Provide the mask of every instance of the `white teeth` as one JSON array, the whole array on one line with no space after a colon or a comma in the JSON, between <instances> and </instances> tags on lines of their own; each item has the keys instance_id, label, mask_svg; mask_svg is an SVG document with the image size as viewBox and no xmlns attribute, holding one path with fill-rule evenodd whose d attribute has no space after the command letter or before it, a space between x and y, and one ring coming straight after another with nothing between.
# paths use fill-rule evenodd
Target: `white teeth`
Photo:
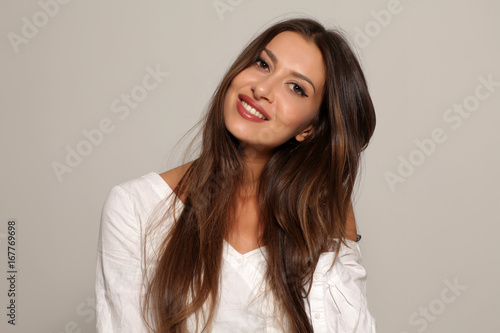
<instances>
[{"instance_id":1,"label":"white teeth","mask_svg":"<svg viewBox=\"0 0 500 333\"><path fill-rule=\"evenodd\" d=\"M246 101L241 100L241 103L244 108L250 113L260 118L260 119L267 120L267 118L265 118L263 114L258 111L245 102Z\"/></svg>"}]
</instances>

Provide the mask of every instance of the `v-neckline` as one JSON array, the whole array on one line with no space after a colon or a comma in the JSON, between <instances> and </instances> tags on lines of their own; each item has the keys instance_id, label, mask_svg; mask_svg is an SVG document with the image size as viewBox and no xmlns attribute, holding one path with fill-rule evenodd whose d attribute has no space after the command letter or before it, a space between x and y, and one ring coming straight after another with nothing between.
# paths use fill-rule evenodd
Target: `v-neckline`
<instances>
[{"instance_id":1,"label":"v-neckline","mask_svg":"<svg viewBox=\"0 0 500 333\"><path fill-rule=\"evenodd\" d=\"M223 241L229 250L229 252L233 254L236 257L241 257L246 258L252 256L256 253L261 252L261 253L265 253L266 249L266 246L265 245L254 249L244 253L242 253L236 250L228 241L224 239Z\"/></svg>"},{"instance_id":2,"label":"v-neckline","mask_svg":"<svg viewBox=\"0 0 500 333\"><path fill-rule=\"evenodd\" d=\"M260 252L265 253L266 249L265 245L244 253L241 253L234 248L228 241L224 239L223 241L224 243L232 254L236 257L241 258L245 258L253 256L255 253ZM171 194L176 197L182 206L183 209L184 205L184 204L166 181L158 173L154 172L158 179L166 188L166 189L170 190Z\"/></svg>"}]
</instances>

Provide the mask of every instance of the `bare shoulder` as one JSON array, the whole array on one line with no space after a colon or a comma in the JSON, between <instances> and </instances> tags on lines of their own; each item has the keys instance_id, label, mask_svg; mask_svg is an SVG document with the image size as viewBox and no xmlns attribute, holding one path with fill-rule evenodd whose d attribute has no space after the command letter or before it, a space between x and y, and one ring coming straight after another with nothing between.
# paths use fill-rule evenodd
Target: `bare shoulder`
<instances>
[{"instance_id":1,"label":"bare shoulder","mask_svg":"<svg viewBox=\"0 0 500 333\"><path fill-rule=\"evenodd\" d=\"M181 179L193 162L194 161L192 161L185 164L172 169L160 174L160 175L163 179L168 185L171 189L175 189L177 185Z\"/></svg>"}]
</instances>

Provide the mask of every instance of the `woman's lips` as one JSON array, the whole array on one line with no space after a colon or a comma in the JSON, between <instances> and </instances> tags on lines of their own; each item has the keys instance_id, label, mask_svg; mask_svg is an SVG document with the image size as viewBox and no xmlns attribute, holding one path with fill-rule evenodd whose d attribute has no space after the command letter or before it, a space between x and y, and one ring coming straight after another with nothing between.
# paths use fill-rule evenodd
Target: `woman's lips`
<instances>
[{"instance_id":1,"label":"woman's lips","mask_svg":"<svg viewBox=\"0 0 500 333\"><path fill-rule=\"evenodd\" d=\"M242 105L244 110L248 113L249 113L258 118L262 120L258 115L253 115L248 109L248 107L252 108L259 113L266 119L264 120L270 120L271 118L268 113L264 110L264 108L259 105L255 100L248 96L243 94L238 94L238 98L245 103L242 103L247 105Z\"/></svg>"},{"instance_id":2,"label":"woman's lips","mask_svg":"<svg viewBox=\"0 0 500 333\"><path fill-rule=\"evenodd\" d=\"M248 111L245 108L242 104L240 100L237 100L237 110L240 115L241 116L245 119L254 122L263 122L267 120L262 119L257 116L252 114Z\"/></svg>"}]
</instances>

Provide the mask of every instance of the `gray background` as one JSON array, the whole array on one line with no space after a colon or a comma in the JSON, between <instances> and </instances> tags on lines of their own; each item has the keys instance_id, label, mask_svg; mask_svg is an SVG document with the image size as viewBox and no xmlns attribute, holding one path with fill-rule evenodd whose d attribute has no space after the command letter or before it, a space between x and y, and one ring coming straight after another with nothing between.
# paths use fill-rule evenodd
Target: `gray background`
<instances>
[{"instance_id":1,"label":"gray background","mask_svg":"<svg viewBox=\"0 0 500 333\"><path fill-rule=\"evenodd\" d=\"M371 312L377 320L378 331L391 333L436 332L499 332L500 289L498 285L500 244L498 208L500 179L498 145L500 88L499 1L466 1L384 0L370 1L273 1L251 0L191 1L73 1L63 4L48 0L47 15L38 1L0 1L0 106L1 110L0 263L1 277L6 275L6 227L8 219L17 218L17 326L7 325L6 308L8 302L6 277L0 280L0 331L5 332L94 332L93 287L100 212L104 200L112 186L152 171L162 172L181 163L183 147L176 142L197 122L222 74L241 49L262 27L285 17L302 16L314 17L330 27L341 26L353 39L367 76L378 119L375 134L365 154L355 199L355 212L362 239L363 260L369 274L368 295ZM149 92L140 87L149 68L169 73ZM128 113L112 111L124 106L121 95L133 93L139 102ZM85 131L92 133L105 121L109 130L89 146ZM86 155L69 167L66 160L68 149L78 149ZM57 162L68 167L59 177L53 169ZM484 86L488 78L497 85ZM387 177L399 179L391 185ZM28 28L35 21L37 31Z\"/></svg>"}]
</instances>

